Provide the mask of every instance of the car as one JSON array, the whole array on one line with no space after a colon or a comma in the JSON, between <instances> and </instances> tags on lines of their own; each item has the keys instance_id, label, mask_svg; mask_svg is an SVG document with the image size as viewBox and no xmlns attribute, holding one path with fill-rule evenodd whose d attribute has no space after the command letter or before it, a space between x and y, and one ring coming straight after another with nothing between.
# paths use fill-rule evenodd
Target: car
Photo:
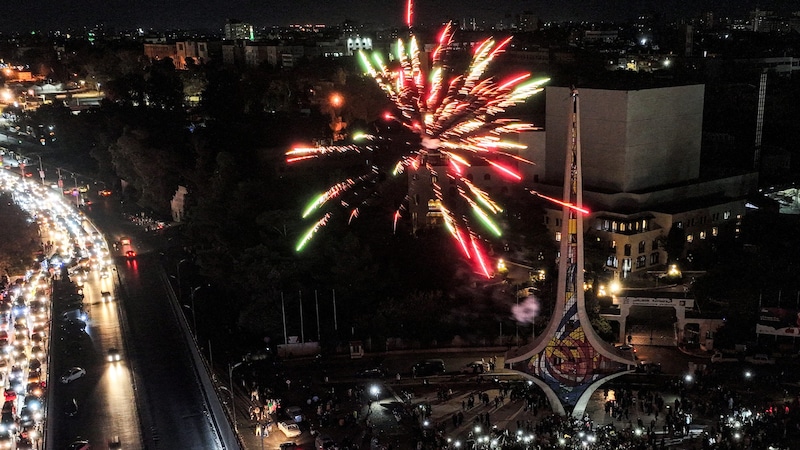
<instances>
[{"instance_id":1,"label":"car","mask_svg":"<svg viewBox=\"0 0 800 450\"><path fill-rule=\"evenodd\" d=\"M40 399L44 396L44 390L43 386L41 382L28 383L26 388L26 392L30 395Z\"/></svg>"},{"instance_id":2,"label":"car","mask_svg":"<svg viewBox=\"0 0 800 450\"><path fill-rule=\"evenodd\" d=\"M387 375L387 371L381 367L370 367L372 368L367 368L360 371L356 373L356 376L362 378L383 378Z\"/></svg>"},{"instance_id":3,"label":"car","mask_svg":"<svg viewBox=\"0 0 800 450\"><path fill-rule=\"evenodd\" d=\"M20 412L20 423L21 427L25 428L29 428L41 423L43 416L41 411L32 409L28 407L23 407Z\"/></svg>"},{"instance_id":4,"label":"car","mask_svg":"<svg viewBox=\"0 0 800 450\"><path fill-rule=\"evenodd\" d=\"M11 450L13 446L14 440L10 430L5 430L0 433L0 450Z\"/></svg>"},{"instance_id":5,"label":"car","mask_svg":"<svg viewBox=\"0 0 800 450\"><path fill-rule=\"evenodd\" d=\"M336 444L334 440L330 436L326 434L318 434L315 440L315 448L318 450L329 450L335 448Z\"/></svg>"},{"instance_id":6,"label":"car","mask_svg":"<svg viewBox=\"0 0 800 450\"><path fill-rule=\"evenodd\" d=\"M86 370L80 367L72 367L66 372L61 376L60 380L62 384L67 384L80 378L86 375Z\"/></svg>"},{"instance_id":7,"label":"car","mask_svg":"<svg viewBox=\"0 0 800 450\"><path fill-rule=\"evenodd\" d=\"M774 365L776 361L765 354L754 354L756 355L749 356L745 358L746 362L757 365Z\"/></svg>"},{"instance_id":8,"label":"car","mask_svg":"<svg viewBox=\"0 0 800 450\"><path fill-rule=\"evenodd\" d=\"M13 413L7 412L9 413L3 412L0 416L0 431L4 432L9 431L15 431L17 428L17 422L15 418Z\"/></svg>"},{"instance_id":9,"label":"car","mask_svg":"<svg viewBox=\"0 0 800 450\"><path fill-rule=\"evenodd\" d=\"M45 355L44 349L40 346L38 345L34 345L31 349L31 355L33 358L40 359L44 359Z\"/></svg>"},{"instance_id":10,"label":"car","mask_svg":"<svg viewBox=\"0 0 800 450\"><path fill-rule=\"evenodd\" d=\"M34 371L40 372L41 370L42 363L41 362L38 358L33 357L28 363L28 368L29 372Z\"/></svg>"},{"instance_id":11,"label":"car","mask_svg":"<svg viewBox=\"0 0 800 450\"><path fill-rule=\"evenodd\" d=\"M279 449L282 450L293 450L299 447L297 445L295 442L284 442L279 445Z\"/></svg>"},{"instance_id":12,"label":"car","mask_svg":"<svg viewBox=\"0 0 800 450\"><path fill-rule=\"evenodd\" d=\"M67 446L67 450L90 450L91 447L89 441L82 439L76 439L71 443Z\"/></svg>"},{"instance_id":13,"label":"car","mask_svg":"<svg viewBox=\"0 0 800 450\"><path fill-rule=\"evenodd\" d=\"M25 437L21 437L17 440L16 445L16 450L33 450L34 448L32 441L29 438Z\"/></svg>"},{"instance_id":14,"label":"car","mask_svg":"<svg viewBox=\"0 0 800 450\"><path fill-rule=\"evenodd\" d=\"M127 250L129 251L126 251L125 255L128 260L132 260L136 258L136 252L132 250Z\"/></svg>"},{"instance_id":15,"label":"car","mask_svg":"<svg viewBox=\"0 0 800 450\"><path fill-rule=\"evenodd\" d=\"M446 372L444 361L441 359L430 359L428 360L422 361L416 364L412 367L412 371L414 375L419 376L423 376L438 375L442 374Z\"/></svg>"},{"instance_id":16,"label":"car","mask_svg":"<svg viewBox=\"0 0 800 450\"><path fill-rule=\"evenodd\" d=\"M107 189L103 189L98 191L98 195L102 197L108 197L112 195L112 191Z\"/></svg>"},{"instance_id":17,"label":"car","mask_svg":"<svg viewBox=\"0 0 800 450\"><path fill-rule=\"evenodd\" d=\"M721 352L715 352L710 359L711 363L719 363L738 362L739 358L734 355L727 355Z\"/></svg>"},{"instance_id":18,"label":"car","mask_svg":"<svg viewBox=\"0 0 800 450\"><path fill-rule=\"evenodd\" d=\"M64 408L64 411L66 415L72 417L78 414L78 404L76 399L72 397L72 399L67 401Z\"/></svg>"},{"instance_id":19,"label":"car","mask_svg":"<svg viewBox=\"0 0 800 450\"><path fill-rule=\"evenodd\" d=\"M121 356L119 350L116 348L109 348L107 352L107 360L110 362L116 362L121 360Z\"/></svg>"},{"instance_id":20,"label":"car","mask_svg":"<svg viewBox=\"0 0 800 450\"><path fill-rule=\"evenodd\" d=\"M477 361L474 361L465 365L461 370L461 374L475 374L489 372L490 370L490 363L480 360Z\"/></svg>"},{"instance_id":21,"label":"car","mask_svg":"<svg viewBox=\"0 0 800 450\"><path fill-rule=\"evenodd\" d=\"M287 417L296 423L299 424L305 421L305 417L302 410L299 406L291 406L284 409L284 412Z\"/></svg>"},{"instance_id":22,"label":"car","mask_svg":"<svg viewBox=\"0 0 800 450\"><path fill-rule=\"evenodd\" d=\"M102 302L107 303L113 301L113 297L110 291L102 291L101 294L101 298Z\"/></svg>"},{"instance_id":23,"label":"car","mask_svg":"<svg viewBox=\"0 0 800 450\"><path fill-rule=\"evenodd\" d=\"M300 435L301 431L296 423L292 422L284 421L280 421L277 425L279 430L287 437L290 438L296 437Z\"/></svg>"},{"instance_id":24,"label":"car","mask_svg":"<svg viewBox=\"0 0 800 450\"><path fill-rule=\"evenodd\" d=\"M644 361L640 361L636 367L636 373L642 373L650 375L651 374L662 374L661 364L659 363L648 362Z\"/></svg>"}]
</instances>

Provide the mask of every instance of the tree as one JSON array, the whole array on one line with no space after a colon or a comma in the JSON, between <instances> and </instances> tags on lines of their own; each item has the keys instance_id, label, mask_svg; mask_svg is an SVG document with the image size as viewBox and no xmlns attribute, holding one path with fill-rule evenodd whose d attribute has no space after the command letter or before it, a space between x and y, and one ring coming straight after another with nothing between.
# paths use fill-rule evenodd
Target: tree
<instances>
[{"instance_id":1,"label":"tree","mask_svg":"<svg viewBox=\"0 0 800 450\"><path fill-rule=\"evenodd\" d=\"M0 234L0 274L11 275L22 275L30 266L33 261L34 255L41 248L41 244L38 234L37 224L13 202L11 197L3 192L0 196L0 229L8 231Z\"/></svg>"}]
</instances>

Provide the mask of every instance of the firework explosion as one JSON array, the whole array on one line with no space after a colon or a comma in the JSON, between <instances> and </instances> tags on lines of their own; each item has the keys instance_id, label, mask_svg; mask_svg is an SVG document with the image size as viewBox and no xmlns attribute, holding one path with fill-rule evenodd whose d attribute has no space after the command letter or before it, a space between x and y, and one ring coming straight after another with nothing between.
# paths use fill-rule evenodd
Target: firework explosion
<instances>
[{"instance_id":1,"label":"firework explosion","mask_svg":"<svg viewBox=\"0 0 800 450\"><path fill-rule=\"evenodd\" d=\"M443 61L453 44L453 28L449 23L439 35L438 44L430 56L429 64L423 64L420 49L413 32L407 45L400 39L397 43L397 54L391 69L376 53L371 59L363 52L359 53L365 72L373 78L399 111L399 117L386 114L388 118L397 121L420 137L420 148L410 148L396 159L392 173L399 176L407 169L416 170L424 168L433 173L440 169L457 186L458 198L466 203L485 230L493 236L501 236L500 227L495 224L492 217L501 212L501 207L463 175L467 168L478 165L487 166L512 183L521 181L522 177L516 170L517 164L533 164L516 154L524 145L503 140L502 136L536 129L532 124L498 116L508 108L523 102L541 90L547 79L531 80L528 73L514 75L501 81L484 75L489 65L508 46L511 37L499 42L490 37L476 46L470 65L462 75L451 76ZM482 237L465 216L458 216L445 203L438 181L434 181L433 190L446 228L457 242L465 257L473 262L477 270L487 277L491 276L491 266L480 245ZM313 200L305 210L302 217L307 217L337 199L350 210L350 220L358 215L358 208L365 202L343 201L343 196L368 183L377 183L380 170L374 166L370 174L338 183ZM296 148L287 153L287 163L336 154L373 151L368 145L347 144L331 146ZM323 212L323 219L316 222L297 247L299 252L317 230L327 222L331 212ZM411 21L411 4L409 0L406 13L409 26ZM430 165L433 159L443 162L444 169ZM402 214L398 209L393 218L393 228ZM423 67L431 67L426 75Z\"/></svg>"}]
</instances>

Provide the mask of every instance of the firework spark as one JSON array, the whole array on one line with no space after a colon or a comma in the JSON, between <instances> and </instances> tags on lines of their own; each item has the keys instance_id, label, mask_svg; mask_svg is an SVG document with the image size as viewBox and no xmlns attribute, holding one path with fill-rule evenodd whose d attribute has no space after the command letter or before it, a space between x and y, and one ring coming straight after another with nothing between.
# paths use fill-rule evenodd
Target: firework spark
<instances>
[{"instance_id":1,"label":"firework spark","mask_svg":"<svg viewBox=\"0 0 800 450\"><path fill-rule=\"evenodd\" d=\"M524 145L502 140L503 136L537 129L531 124L498 115L542 91L547 79L532 80L529 73L515 74L503 79L486 76L487 67L507 48L511 38L496 41L493 37L480 42L474 49L471 63L463 74L453 76L446 57L453 52L453 26L449 24L442 29L437 45L426 60L412 32L408 43L398 40L396 54L390 67L378 54L371 57L361 51L360 57L365 73L371 76L395 106L397 114L386 113L385 118L398 122L419 137L421 145L407 149L387 171L396 174L425 168L433 175L440 171L457 187L457 199L463 199L490 235L499 236L503 232L491 217L503 210L486 192L476 187L466 176L467 169L479 166L488 167L510 182L523 180L515 165L533 163L516 154ZM478 270L487 277L492 275L481 247L482 238L464 216L455 214L446 206L442 188L434 180L433 191L446 227L464 253L465 257L476 262ZM341 153L363 152L365 147L354 144L320 147L299 147L287 153L287 163ZM345 194L357 185L375 179L371 177L338 183L314 200L306 210L304 216L322 207L329 200ZM409 0L406 10L406 20L411 30L412 4ZM398 209L392 221L395 231L400 217ZM432 160L441 161L434 169Z\"/></svg>"}]
</instances>

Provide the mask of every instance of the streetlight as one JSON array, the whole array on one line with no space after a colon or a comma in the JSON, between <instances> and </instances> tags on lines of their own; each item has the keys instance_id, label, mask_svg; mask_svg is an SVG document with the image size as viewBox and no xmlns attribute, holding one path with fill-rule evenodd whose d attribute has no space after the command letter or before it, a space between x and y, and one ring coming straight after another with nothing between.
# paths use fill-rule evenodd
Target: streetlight
<instances>
[{"instance_id":1,"label":"streetlight","mask_svg":"<svg viewBox=\"0 0 800 450\"><path fill-rule=\"evenodd\" d=\"M176 268L177 273L178 295L178 300L181 301L182 299L182 289L180 271L180 265L185 262L188 261L188 258L184 258L177 263Z\"/></svg>"},{"instance_id":2,"label":"streetlight","mask_svg":"<svg viewBox=\"0 0 800 450\"><path fill-rule=\"evenodd\" d=\"M238 425L236 416L235 405L235 393L233 383L233 370L238 367L242 365L245 361L241 361L232 365L229 362L228 366L230 387L231 403L231 414L233 418L234 430L238 434Z\"/></svg>"},{"instance_id":3,"label":"streetlight","mask_svg":"<svg viewBox=\"0 0 800 450\"><path fill-rule=\"evenodd\" d=\"M36 156L38 157L39 163L39 174L41 179L42 185L45 185L45 173L43 169L43 166L41 156L37 154Z\"/></svg>"},{"instance_id":4,"label":"streetlight","mask_svg":"<svg viewBox=\"0 0 800 450\"><path fill-rule=\"evenodd\" d=\"M191 302L191 306L193 322L193 330L195 335L195 339L197 338L196 315L195 305L194 301L195 293L199 290L205 287L210 287L210 283L193 288L190 295Z\"/></svg>"}]
</instances>

